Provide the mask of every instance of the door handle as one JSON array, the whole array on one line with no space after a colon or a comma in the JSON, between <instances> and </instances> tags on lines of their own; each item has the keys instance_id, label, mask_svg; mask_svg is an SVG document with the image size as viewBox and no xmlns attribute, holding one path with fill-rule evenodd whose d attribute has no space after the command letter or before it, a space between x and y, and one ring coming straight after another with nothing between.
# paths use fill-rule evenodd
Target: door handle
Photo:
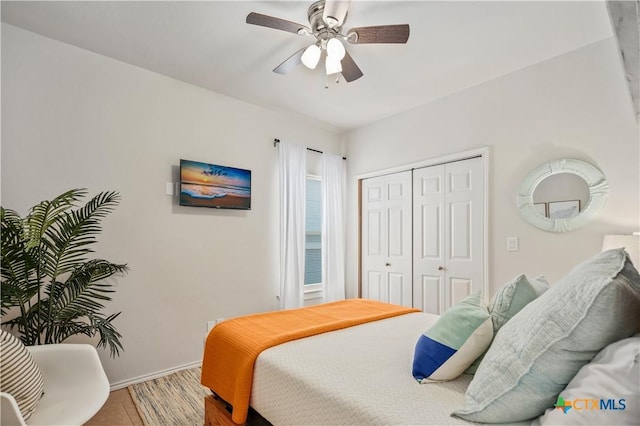
<instances>
[{"instance_id":1,"label":"door handle","mask_svg":"<svg viewBox=\"0 0 640 426\"><path fill-rule=\"evenodd\" d=\"M445 268L443 266L439 266L438 269L439 271L443 271Z\"/></svg>"},{"instance_id":2,"label":"door handle","mask_svg":"<svg viewBox=\"0 0 640 426\"><path fill-rule=\"evenodd\" d=\"M391 263L386 263L385 265L386 267L390 267L391 265Z\"/></svg>"}]
</instances>

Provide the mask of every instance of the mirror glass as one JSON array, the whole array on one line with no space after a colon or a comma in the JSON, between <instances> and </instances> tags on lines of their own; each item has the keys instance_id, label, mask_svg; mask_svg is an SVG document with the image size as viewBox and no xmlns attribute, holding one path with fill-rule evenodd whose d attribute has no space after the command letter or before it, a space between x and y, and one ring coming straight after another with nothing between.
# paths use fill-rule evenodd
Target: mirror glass
<instances>
[{"instance_id":1,"label":"mirror glass","mask_svg":"<svg viewBox=\"0 0 640 426\"><path fill-rule=\"evenodd\" d=\"M581 160L570 159L550 160L530 172L522 182L517 197L517 206L523 217L531 224L546 231L555 232L566 232L582 226L597 217L604 207L608 194L608 183L601 171L594 166Z\"/></svg>"},{"instance_id":2,"label":"mirror glass","mask_svg":"<svg viewBox=\"0 0 640 426\"><path fill-rule=\"evenodd\" d=\"M533 194L533 204L537 211L544 216L554 219L561 218L569 218L578 215L586 206L590 197L588 183L581 177L571 173L560 173L551 175L542 180L536 187Z\"/></svg>"}]
</instances>

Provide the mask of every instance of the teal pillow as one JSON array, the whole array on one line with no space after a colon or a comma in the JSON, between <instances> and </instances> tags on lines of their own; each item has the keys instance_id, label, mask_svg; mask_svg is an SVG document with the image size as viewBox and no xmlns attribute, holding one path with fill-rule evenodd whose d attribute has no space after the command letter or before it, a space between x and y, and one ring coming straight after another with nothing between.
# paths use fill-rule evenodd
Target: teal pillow
<instances>
[{"instance_id":1,"label":"teal pillow","mask_svg":"<svg viewBox=\"0 0 640 426\"><path fill-rule=\"evenodd\" d=\"M622 248L601 253L577 266L564 278L539 297L527 305L501 328L465 393L463 407L452 414L470 421L492 423L510 423L529 420L539 416L557 401L557 397L582 366L586 364L602 349L610 343L629 337L640 331L640 277Z\"/></svg>"},{"instance_id":2,"label":"teal pillow","mask_svg":"<svg viewBox=\"0 0 640 426\"><path fill-rule=\"evenodd\" d=\"M502 287L494 296L489 307L493 325L494 337L502 326L525 306L543 293L549 288L549 284L544 276L540 276L530 280L523 274L520 274ZM487 351L477 358L465 372L468 374L475 374L480 363L483 359Z\"/></svg>"},{"instance_id":3,"label":"teal pillow","mask_svg":"<svg viewBox=\"0 0 640 426\"><path fill-rule=\"evenodd\" d=\"M529 280L530 283L533 287L538 297L548 290L550 286L550 285L545 276L544 275L541 275Z\"/></svg>"},{"instance_id":4,"label":"teal pillow","mask_svg":"<svg viewBox=\"0 0 640 426\"><path fill-rule=\"evenodd\" d=\"M523 273L513 279L499 290L491 301L489 308L493 323L494 335L510 319L529 303L534 300L547 290L549 286L546 280L543 276L538 277L529 281Z\"/></svg>"},{"instance_id":5,"label":"teal pillow","mask_svg":"<svg viewBox=\"0 0 640 426\"><path fill-rule=\"evenodd\" d=\"M491 318L486 306L479 293L474 293L447 310L430 329L420 336L415 348L412 374L420 383L451 380L459 376L489 345L493 336Z\"/></svg>"}]
</instances>

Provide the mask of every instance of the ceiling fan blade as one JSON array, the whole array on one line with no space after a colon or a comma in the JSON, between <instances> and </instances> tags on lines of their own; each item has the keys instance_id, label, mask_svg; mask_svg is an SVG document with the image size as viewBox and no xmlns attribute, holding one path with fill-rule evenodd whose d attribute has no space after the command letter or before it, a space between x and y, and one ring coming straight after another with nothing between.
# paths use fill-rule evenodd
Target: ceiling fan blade
<instances>
[{"instance_id":1,"label":"ceiling fan blade","mask_svg":"<svg viewBox=\"0 0 640 426\"><path fill-rule=\"evenodd\" d=\"M346 81L349 82L356 80L363 76L363 72L362 72L348 52L346 52L344 57L341 62L342 67L342 71L341 73Z\"/></svg>"},{"instance_id":2,"label":"ceiling fan blade","mask_svg":"<svg viewBox=\"0 0 640 426\"><path fill-rule=\"evenodd\" d=\"M342 26L346 18L350 4L350 0L326 0L323 11L323 21L331 28L338 28Z\"/></svg>"},{"instance_id":3,"label":"ceiling fan blade","mask_svg":"<svg viewBox=\"0 0 640 426\"><path fill-rule=\"evenodd\" d=\"M246 23L280 30L302 35L309 34L312 32L304 25L278 18L253 12L247 14Z\"/></svg>"},{"instance_id":4,"label":"ceiling fan blade","mask_svg":"<svg viewBox=\"0 0 640 426\"><path fill-rule=\"evenodd\" d=\"M301 64L301 58L306 48L306 47L301 49L296 52L286 60L276 67L273 71L274 72L282 75L287 74L291 71L296 67Z\"/></svg>"},{"instance_id":5,"label":"ceiling fan blade","mask_svg":"<svg viewBox=\"0 0 640 426\"><path fill-rule=\"evenodd\" d=\"M409 37L410 30L408 24L401 24L399 25L389 25L377 26L359 27L350 29L347 34L347 40L354 44L377 43L406 43ZM358 37L351 36L354 32Z\"/></svg>"}]
</instances>

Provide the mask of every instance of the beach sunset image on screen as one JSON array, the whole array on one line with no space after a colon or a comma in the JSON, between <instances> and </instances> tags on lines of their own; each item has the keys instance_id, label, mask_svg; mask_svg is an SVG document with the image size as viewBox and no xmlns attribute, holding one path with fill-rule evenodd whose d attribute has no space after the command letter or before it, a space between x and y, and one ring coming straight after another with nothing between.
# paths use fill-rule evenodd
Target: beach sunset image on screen
<instances>
[{"instance_id":1,"label":"beach sunset image on screen","mask_svg":"<svg viewBox=\"0 0 640 426\"><path fill-rule=\"evenodd\" d=\"M187 206L238 209L251 209L251 171L247 170L188 160L180 160L180 205Z\"/></svg>"}]
</instances>

